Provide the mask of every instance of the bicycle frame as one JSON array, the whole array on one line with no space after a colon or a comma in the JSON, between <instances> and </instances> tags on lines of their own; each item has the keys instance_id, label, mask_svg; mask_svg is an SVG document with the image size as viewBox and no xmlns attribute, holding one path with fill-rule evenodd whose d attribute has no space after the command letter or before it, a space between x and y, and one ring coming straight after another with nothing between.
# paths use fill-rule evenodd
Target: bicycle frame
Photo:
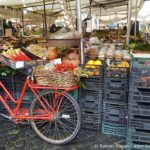
<instances>
[{"instance_id":1,"label":"bicycle frame","mask_svg":"<svg viewBox=\"0 0 150 150\"><path fill-rule=\"evenodd\" d=\"M55 112L59 111L63 97L63 95L56 109L56 104L57 98L61 95L62 95L71 90L77 89L78 87L78 85L76 85L72 87L67 89L61 88L56 88L48 86L42 86L35 84L31 82L30 77L27 77L26 81L25 82L22 90L21 93L19 100L15 100L10 93L6 88L2 82L0 80L0 88L2 88L6 94L5 98L2 97L0 93L0 100L3 104L9 113L9 114L12 119L21 120L47 120L51 121L54 118ZM43 114L31 116L29 114L29 109L26 108L22 109L21 106L27 88L29 88L32 92L34 95L38 100L43 108L42 110L36 110L40 112ZM38 95L40 90L53 90L54 92L54 103L52 107L42 96L42 100ZM8 98L16 105L15 109L9 108L11 107L7 104ZM50 110L50 111L46 108L45 103ZM61 90L61 92L58 92L58 90ZM43 102L44 100L44 104Z\"/></svg>"}]
</instances>

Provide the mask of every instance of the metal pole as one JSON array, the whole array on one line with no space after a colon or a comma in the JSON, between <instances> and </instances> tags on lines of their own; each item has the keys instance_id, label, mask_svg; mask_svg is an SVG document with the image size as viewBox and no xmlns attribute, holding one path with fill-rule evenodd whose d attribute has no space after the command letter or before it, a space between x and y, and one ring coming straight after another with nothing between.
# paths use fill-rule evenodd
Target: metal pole
<instances>
[{"instance_id":1,"label":"metal pole","mask_svg":"<svg viewBox=\"0 0 150 150\"><path fill-rule=\"evenodd\" d=\"M137 5L138 1L136 0L136 6L135 19L135 23L134 34L136 40L137 33L136 30L137 32Z\"/></svg>"},{"instance_id":2,"label":"metal pole","mask_svg":"<svg viewBox=\"0 0 150 150\"><path fill-rule=\"evenodd\" d=\"M44 13L44 22L45 26L44 24L45 30L45 34L47 34L47 26L46 13L46 9L45 0L43 0Z\"/></svg>"},{"instance_id":3,"label":"metal pole","mask_svg":"<svg viewBox=\"0 0 150 150\"><path fill-rule=\"evenodd\" d=\"M126 45L129 45L130 33L131 17L132 7L132 0L129 0L128 3L128 16L127 29L127 34L126 41Z\"/></svg>"},{"instance_id":4,"label":"metal pole","mask_svg":"<svg viewBox=\"0 0 150 150\"><path fill-rule=\"evenodd\" d=\"M77 19L77 30L79 33L80 35L81 33L80 47L81 53L80 51L81 59L81 64L84 64L84 55L83 40L82 29L82 25L81 10L81 0L76 0L76 4L77 8L76 7Z\"/></svg>"},{"instance_id":5,"label":"metal pole","mask_svg":"<svg viewBox=\"0 0 150 150\"><path fill-rule=\"evenodd\" d=\"M99 30L100 30L101 18L101 4L100 7L100 12L99 25Z\"/></svg>"},{"instance_id":6,"label":"metal pole","mask_svg":"<svg viewBox=\"0 0 150 150\"><path fill-rule=\"evenodd\" d=\"M77 15L77 29L80 34L82 34L82 24L81 11L81 0L76 0L77 10L76 8L77 13L76 11Z\"/></svg>"},{"instance_id":7,"label":"metal pole","mask_svg":"<svg viewBox=\"0 0 150 150\"><path fill-rule=\"evenodd\" d=\"M23 32L24 34L24 13L22 8L22 22Z\"/></svg>"},{"instance_id":8,"label":"metal pole","mask_svg":"<svg viewBox=\"0 0 150 150\"><path fill-rule=\"evenodd\" d=\"M42 13L42 17L43 27L43 31L45 31L45 26L44 15Z\"/></svg>"}]
</instances>

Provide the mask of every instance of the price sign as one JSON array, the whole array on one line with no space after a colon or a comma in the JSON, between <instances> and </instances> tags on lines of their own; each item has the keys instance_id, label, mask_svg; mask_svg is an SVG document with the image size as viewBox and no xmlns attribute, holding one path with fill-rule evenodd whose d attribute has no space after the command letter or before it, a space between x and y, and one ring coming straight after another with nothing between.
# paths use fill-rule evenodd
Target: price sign
<instances>
[{"instance_id":1,"label":"price sign","mask_svg":"<svg viewBox=\"0 0 150 150\"><path fill-rule=\"evenodd\" d=\"M17 62L16 63L16 69L21 68L25 67L24 66L24 61L19 61Z\"/></svg>"}]
</instances>

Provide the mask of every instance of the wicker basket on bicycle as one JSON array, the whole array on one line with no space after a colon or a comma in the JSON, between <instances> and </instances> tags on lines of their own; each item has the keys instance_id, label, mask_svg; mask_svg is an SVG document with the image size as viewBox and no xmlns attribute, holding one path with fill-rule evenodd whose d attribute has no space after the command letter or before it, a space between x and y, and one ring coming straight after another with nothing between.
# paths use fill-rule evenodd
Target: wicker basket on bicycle
<instances>
[{"instance_id":1,"label":"wicker basket on bicycle","mask_svg":"<svg viewBox=\"0 0 150 150\"><path fill-rule=\"evenodd\" d=\"M61 87L68 88L77 84L79 80L79 77L75 76L73 72L71 71L61 72L57 72L46 70L43 68L35 68L33 71L33 75L36 83L40 85L46 86Z\"/></svg>"}]
</instances>

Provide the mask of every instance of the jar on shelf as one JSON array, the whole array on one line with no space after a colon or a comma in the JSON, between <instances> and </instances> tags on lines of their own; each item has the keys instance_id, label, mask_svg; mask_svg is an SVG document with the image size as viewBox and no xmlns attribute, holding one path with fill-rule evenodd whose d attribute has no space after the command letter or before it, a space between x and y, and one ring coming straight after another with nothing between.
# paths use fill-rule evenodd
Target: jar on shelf
<instances>
[{"instance_id":1,"label":"jar on shelf","mask_svg":"<svg viewBox=\"0 0 150 150\"><path fill-rule=\"evenodd\" d=\"M123 59L127 61L130 61L131 59L130 51L128 50L123 50Z\"/></svg>"},{"instance_id":2,"label":"jar on shelf","mask_svg":"<svg viewBox=\"0 0 150 150\"><path fill-rule=\"evenodd\" d=\"M90 46L88 50L87 54L90 59L95 59L97 56L98 50L98 46Z\"/></svg>"},{"instance_id":3,"label":"jar on shelf","mask_svg":"<svg viewBox=\"0 0 150 150\"><path fill-rule=\"evenodd\" d=\"M108 49L107 53L106 54L106 58L109 59L113 59L114 57L115 51L111 49Z\"/></svg>"},{"instance_id":4,"label":"jar on shelf","mask_svg":"<svg viewBox=\"0 0 150 150\"><path fill-rule=\"evenodd\" d=\"M121 60L123 57L123 51L121 50L116 50L115 53L115 59L117 60Z\"/></svg>"}]
</instances>

